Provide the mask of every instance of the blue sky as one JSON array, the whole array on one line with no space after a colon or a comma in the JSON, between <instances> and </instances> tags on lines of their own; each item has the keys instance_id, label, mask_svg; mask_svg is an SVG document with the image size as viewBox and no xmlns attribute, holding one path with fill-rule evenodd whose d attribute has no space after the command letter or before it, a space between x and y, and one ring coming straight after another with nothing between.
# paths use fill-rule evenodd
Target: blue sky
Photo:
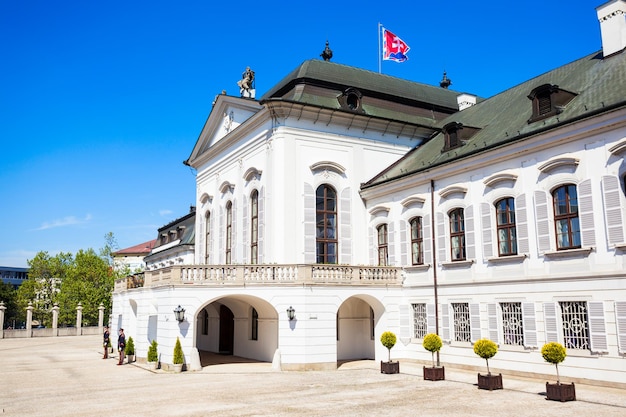
<instances>
[{"instance_id":1,"label":"blue sky","mask_svg":"<svg viewBox=\"0 0 626 417\"><path fill-rule=\"evenodd\" d=\"M223 90L238 96L237 82L247 65L256 72L257 98L305 60L318 59L327 39L334 54L332 61L378 72L378 22L400 37L411 47L407 63L382 62L382 73L437 86L445 69L452 82L451 89L488 97L535 76L601 49L601 38L595 9L602 1L440 1L350 2L320 0L315 2L273 1L128 1L0 0L0 231L0 266L24 266L40 250L51 254L103 247L105 234L112 231L122 249L155 238L158 228L185 214L195 202L195 173L181 162L187 159L210 112L213 98Z\"/></svg>"}]
</instances>

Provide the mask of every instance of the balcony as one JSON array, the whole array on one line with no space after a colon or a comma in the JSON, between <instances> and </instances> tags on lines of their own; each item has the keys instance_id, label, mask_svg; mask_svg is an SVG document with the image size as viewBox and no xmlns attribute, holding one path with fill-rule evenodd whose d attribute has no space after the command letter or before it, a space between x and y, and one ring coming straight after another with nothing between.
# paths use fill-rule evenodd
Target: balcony
<instances>
[{"instance_id":1,"label":"balcony","mask_svg":"<svg viewBox=\"0 0 626 417\"><path fill-rule=\"evenodd\" d=\"M142 287L155 287L167 285L235 286L268 285L333 285L402 286L402 268L377 266L350 266L319 264L295 264L283 265L274 264L270 265L182 265L163 268L157 270L145 271L143 281L129 277L116 281L114 293Z\"/></svg>"}]
</instances>

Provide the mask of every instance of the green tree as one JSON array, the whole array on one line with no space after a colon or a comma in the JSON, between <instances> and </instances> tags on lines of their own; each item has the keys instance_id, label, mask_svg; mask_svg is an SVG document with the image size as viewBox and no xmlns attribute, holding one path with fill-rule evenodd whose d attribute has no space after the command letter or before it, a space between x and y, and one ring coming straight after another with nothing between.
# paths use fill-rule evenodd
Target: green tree
<instances>
[{"instance_id":1,"label":"green tree","mask_svg":"<svg viewBox=\"0 0 626 417\"><path fill-rule=\"evenodd\" d=\"M82 321L83 326L94 326L98 324L99 305L103 304L105 308L105 323L108 322L108 313L111 308L111 295L113 290L114 280L113 272L107 261L92 249L84 250L80 249L76 254L74 260L61 284L60 292L58 298L60 310L59 323L70 324L75 322L76 308L80 302L83 308Z\"/></svg>"},{"instance_id":2,"label":"green tree","mask_svg":"<svg viewBox=\"0 0 626 417\"><path fill-rule=\"evenodd\" d=\"M17 300L17 292L14 288L13 285L0 281L0 302L1 300L6 308L4 320L4 325L5 327L9 325L13 326L14 322L22 321L19 318Z\"/></svg>"},{"instance_id":3,"label":"green tree","mask_svg":"<svg viewBox=\"0 0 626 417\"><path fill-rule=\"evenodd\" d=\"M51 322L51 310L53 306L58 300L58 296L61 284L66 275L68 268L73 262L73 258L71 254L62 252L53 257L44 251L40 251L33 259L28 260L29 270L29 278L19 287L17 299L18 309L24 312L29 302L33 302L33 319L37 320L49 326Z\"/></svg>"}]
</instances>

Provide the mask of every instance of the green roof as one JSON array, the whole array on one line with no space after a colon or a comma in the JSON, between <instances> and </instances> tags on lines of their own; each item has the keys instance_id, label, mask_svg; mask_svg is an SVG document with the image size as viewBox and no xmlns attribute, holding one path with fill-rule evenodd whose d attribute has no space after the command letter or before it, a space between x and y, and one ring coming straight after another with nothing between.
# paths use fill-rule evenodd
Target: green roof
<instances>
[{"instance_id":1,"label":"green roof","mask_svg":"<svg viewBox=\"0 0 626 417\"><path fill-rule=\"evenodd\" d=\"M604 60L600 51L543 74L439 121L437 125L440 128L450 123L460 123L464 126L480 129L460 146L444 152L445 138L444 133L439 133L420 146L412 150L396 163L363 185L363 189L441 165L457 161L475 154L514 142L520 141L542 132L553 130L570 123L621 107L626 106L626 52L611 56ZM529 123L532 113L532 102L528 97L533 89L546 84L577 94L558 114Z\"/></svg>"}]
</instances>

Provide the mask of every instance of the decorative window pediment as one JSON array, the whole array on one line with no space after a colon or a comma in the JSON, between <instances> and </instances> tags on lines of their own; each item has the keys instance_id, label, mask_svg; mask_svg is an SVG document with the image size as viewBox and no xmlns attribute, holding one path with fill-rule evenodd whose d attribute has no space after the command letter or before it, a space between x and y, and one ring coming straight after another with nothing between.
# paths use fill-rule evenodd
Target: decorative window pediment
<instances>
[{"instance_id":1,"label":"decorative window pediment","mask_svg":"<svg viewBox=\"0 0 626 417\"><path fill-rule=\"evenodd\" d=\"M221 193L226 193L230 191L232 192L233 191L235 186L229 182L228 181L224 181L220 186L219 189Z\"/></svg>"},{"instance_id":2,"label":"decorative window pediment","mask_svg":"<svg viewBox=\"0 0 626 417\"><path fill-rule=\"evenodd\" d=\"M203 204L213 201L211 200L214 198L207 193L203 193L200 198L200 202Z\"/></svg>"},{"instance_id":3,"label":"decorative window pediment","mask_svg":"<svg viewBox=\"0 0 626 417\"><path fill-rule=\"evenodd\" d=\"M425 199L421 197L415 196L411 196L401 201L401 205L405 207L406 208L413 206L423 206Z\"/></svg>"},{"instance_id":4,"label":"decorative window pediment","mask_svg":"<svg viewBox=\"0 0 626 417\"><path fill-rule=\"evenodd\" d=\"M346 170L343 166L338 163L331 161L321 161L316 163L315 163L310 166L310 170L313 172L320 171L332 171L342 175L344 174Z\"/></svg>"},{"instance_id":5,"label":"decorative window pediment","mask_svg":"<svg viewBox=\"0 0 626 417\"><path fill-rule=\"evenodd\" d=\"M548 173L558 168L570 168L573 172L579 164L579 159L572 157L557 157L559 158L554 158L539 166L538 169L544 173Z\"/></svg>"},{"instance_id":6,"label":"decorative window pediment","mask_svg":"<svg viewBox=\"0 0 626 417\"><path fill-rule=\"evenodd\" d=\"M509 173L499 173L494 175L493 175L484 180L484 184L488 187L493 187L500 183L507 182L515 183L516 179L517 179L517 175Z\"/></svg>"},{"instance_id":7,"label":"decorative window pediment","mask_svg":"<svg viewBox=\"0 0 626 417\"><path fill-rule=\"evenodd\" d=\"M246 181L250 181L253 179L260 179L262 172L262 171L257 169L253 167L250 167L244 174L244 178Z\"/></svg>"},{"instance_id":8,"label":"decorative window pediment","mask_svg":"<svg viewBox=\"0 0 626 417\"><path fill-rule=\"evenodd\" d=\"M544 84L532 90L528 97L532 102L532 115L528 122L530 123L550 117L561 113L570 101L578 94L561 89L556 85Z\"/></svg>"},{"instance_id":9,"label":"decorative window pediment","mask_svg":"<svg viewBox=\"0 0 626 417\"><path fill-rule=\"evenodd\" d=\"M615 145L610 148L609 149L609 150L612 154L617 156L626 153L626 139L619 142Z\"/></svg>"},{"instance_id":10,"label":"decorative window pediment","mask_svg":"<svg viewBox=\"0 0 626 417\"><path fill-rule=\"evenodd\" d=\"M442 189L439 193L439 195L443 198L447 198L456 193L463 194L464 196L467 192L467 188L459 185L453 185Z\"/></svg>"},{"instance_id":11,"label":"decorative window pediment","mask_svg":"<svg viewBox=\"0 0 626 417\"><path fill-rule=\"evenodd\" d=\"M382 206L377 206L373 208L369 211L369 214L373 216L384 215L386 216L389 213L390 209L389 207L380 205Z\"/></svg>"}]
</instances>

